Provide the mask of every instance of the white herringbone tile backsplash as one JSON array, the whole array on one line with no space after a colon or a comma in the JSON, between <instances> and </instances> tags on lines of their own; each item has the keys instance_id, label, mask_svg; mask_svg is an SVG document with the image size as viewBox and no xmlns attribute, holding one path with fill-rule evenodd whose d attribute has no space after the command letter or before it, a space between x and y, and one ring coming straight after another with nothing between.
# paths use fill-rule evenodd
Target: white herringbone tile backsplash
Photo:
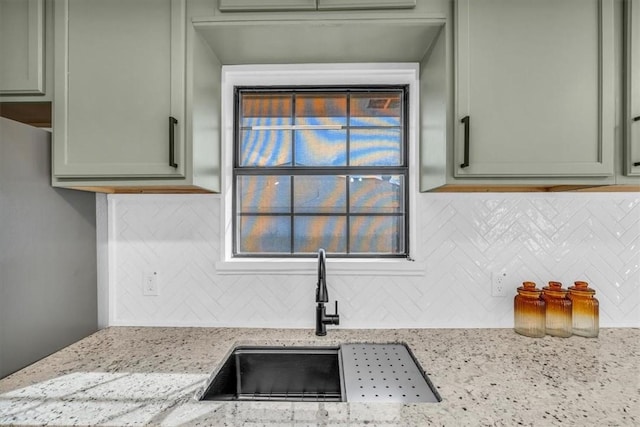
<instances>
[{"instance_id":1,"label":"white herringbone tile backsplash","mask_svg":"<svg viewBox=\"0 0 640 427\"><path fill-rule=\"evenodd\" d=\"M604 327L640 327L640 196L636 193L590 193L528 194L422 194L418 195L419 227L415 236L419 250L413 257L425 266L424 276L361 276L332 274L330 260L327 266L330 297L340 301L341 328L446 327L512 327L514 290L523 280L533 280L541 286L550 280L559 280L567 286L578 280L587 280L596 290L600 305L600 324ZM314 328L315 279L312 275L265 275L217 274L215 264L221 260L221 201L218 195L109 195L108 199L109 245L109 324L114 325L290 327ZM507 283L513 290L508 297L492 297L491 292L491 273L507 272ZM158 271L159 296L144 296L142 288L143 275Z\"/></svg>"}]
</instances>

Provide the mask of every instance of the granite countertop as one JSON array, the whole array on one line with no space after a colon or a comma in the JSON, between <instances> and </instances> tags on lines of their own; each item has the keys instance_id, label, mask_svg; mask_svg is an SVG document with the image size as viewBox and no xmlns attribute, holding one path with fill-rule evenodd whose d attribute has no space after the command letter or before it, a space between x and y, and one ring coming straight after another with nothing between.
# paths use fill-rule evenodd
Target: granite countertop
<instances>
[{"instance_id":1,"label":"granite countertop","mask_svg":"<svg viewBox=\"0 0 640 427\"><path fill-rule=\"evenodd\" d=\"M310 329L170 328L111 327L100 331L0 381L0 424L103 425L199 425L296 426L335 425L339 426L378 425L382 426L467 425L511 426L516 425L640 425L640 329L602 329L597 339L548 337L536 339L521 336L508 329L425 329L357 330L329 329L327 337L316 337ZM236 344L275 345L335 345L343 342L407 343L443 398L442 402L418 404L283 402L201 402L194 399L216 367Z\"/></svg>"}]
</instances>

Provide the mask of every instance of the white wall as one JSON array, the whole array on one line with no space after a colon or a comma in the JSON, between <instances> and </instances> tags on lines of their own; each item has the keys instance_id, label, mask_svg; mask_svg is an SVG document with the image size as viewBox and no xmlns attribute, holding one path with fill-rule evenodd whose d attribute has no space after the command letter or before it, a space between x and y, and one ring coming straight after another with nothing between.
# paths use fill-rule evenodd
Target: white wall
<instances>
[{"instance_id":1,"label":"white wall","mask_svg":"<svg viewBox=\"0 0 640 427\"><path fill-rule=\"evenodd\" d=\"M327 268L330 299L340 301L341 328L513 327L512 303L516 288L524 280L534 280L541 286L550 280L560 280L567 286L576 280L586 280L596 289L601 308L600 323L602 327L640 326L640 193L431 194L419 194L420 227L417 235L420 251L412 256L426 267L423 276L390 276L339 275L332 271L333 259L328 261ZM215 267L221 259L221 198L217 195L109 195L108 199L109 243L109 325L285 327L314 328L314 268L307 274L283 275L220 274ZM491 297L491 273L503 271L508 273L508 285L513 289L508 297ZM158 272L159 296L142 296L142 279L145 272Z\"/></svg>"}]
</instances>

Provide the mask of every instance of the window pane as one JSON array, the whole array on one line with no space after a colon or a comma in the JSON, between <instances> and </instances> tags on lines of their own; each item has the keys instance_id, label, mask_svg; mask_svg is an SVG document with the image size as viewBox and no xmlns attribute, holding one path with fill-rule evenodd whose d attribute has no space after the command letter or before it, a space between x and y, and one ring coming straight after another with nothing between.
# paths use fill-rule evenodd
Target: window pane
<instances>
[{"instance_id":1,"label":"window pane","mask_svg":"<svg viewBox=\"0 0 640 427\"><path fill-rule=\"evenodd\" d=\"M350 210L354 213L371 213L375 214L386 213L404 213L404 180L402 175L382 175L380 176L351 176L349 180L350 196Z\"/></svg>"},{"instance_id":2,"label":"window pane","mask_svg":"<svg viewBox=\"0 0 640 427\"><path fill-rule=\"evenodd\" d=\"M241 109L242 118L240 123L242 127L257 126L280 125L292 125L292 95L288 94L287 95L268 93L260 94L243 94Z\"/></svg>"},{"instance_id":3,"label":"window pane","mask_svg":"<svg viewBox=\"0 0 640 427\"><path fill-rule=\"evenodd\" d=\"M256 130L241 130L240 154L239 161L240 166L267 166L271 167L276 166L290 165L292 153L291 148L292 144L291 131L264 130L260 131Z\"/></svg>"},{"instance_id":4,"label":"window pane","mask_svg":"<svg viewBox=\"0 0 640 427\"><path fill-rule=\"evenodd\" d=\"M290 253L291 239L291 220L289 216L240 216L238 223L238 254L263 253Z\"/></svg>"},{"instance_id":5,"label":"window pane","mask_svg":"<svg viewBox=\"0 0 640 427\"><path fill-rule=\"evenodd\" d=\"M332 253L346 253L346 218L342 216L305 216L294 218L294 251L297 253L313 253L317 252L319 248L325 248L326 251Z\"/></svg>"},{"instance_id":6,"label":"window pane","mask_svg":"<svg viewBox=\"0 0 640 427\"><path fill-rule=\"evenodd\" d=\"M346 213L346 177L334 176L298 176L294 178L294 212L299 213Z\"/></svg>"},{"instance_id":7,"label":"window pane","mask_svg":"<svg viewBox=\"0 0 640 427\"><path fill-rule=\"evenodd\" d=\"M350 102L350 126L401 126L401 93L397 92L383 93L365 93L361 94L357 93L352 94Z\"/></svg>"},{"instance_id":8,"label":"window pane","mask_svg":"<svg viewBox=\"0 0 640 427\"><path fill-rule=\"evenodd\" d=\"M345 94L316 93L312 94L297 94L295 104L295 125L346 125L347 98Z\"/></svg>"},{"instance_id":9,"label":"window pane","mask_svg":"<svg viewBox=\"0 0 640 427\"><path fill-rule=\"evenodd\" d=\"M362 217L361 216L351 217L350 230L350 253L359 253L395 254L404 252L404 230L402 217L378 216L371 217L367 216Z\"/></svg>"},{"instance_id":10,"label":"window pane","mask_svg":"<svg viewBox=\"0 0 640 427\"><path fill-rule=\"evenodd\" d=\"M239 176L237 179L237 207L241 213L286 213L290 212L291 198L290 183L292 179L288 176Z\"/></svg>"},{"instance_id":11,"label":"window pane","mask_svg":"<svg viewBox=\"0 0 640 427\"><path fill-rule=\"evenodd\" d=\"M350 135L350 164L356 166L398 166L402 164L402 151L401 132L399 128L379 128L375 129L352 129Z\"/></svg>"},{"instance_id":12,"label":"window pane","mask_svg":"<svg viewBox=\"0 0 640 427\"><path fill-rule=\"evenodd\" d=\"M349 89L337 87L301 88L238 89L237 107L240 115L237 121L234 170L235 214L235 254L241 256L277 256L314 255L321 246L331 254L349 255L401 256L406 254L406 184L407 180L404 88L359 87ZM286 175L280 175L285 166Z\"/></svg>"},{"instance_id":13,"label":"window pane","mask_svg":"<svg viewBox=\"0 0 640 427\"><path fill-rule=\"evenodd\" d=\"M346 165L346 130L306 130L295 132L295 164L298 166L342 166Z\"/></svg>"}]
</instances>

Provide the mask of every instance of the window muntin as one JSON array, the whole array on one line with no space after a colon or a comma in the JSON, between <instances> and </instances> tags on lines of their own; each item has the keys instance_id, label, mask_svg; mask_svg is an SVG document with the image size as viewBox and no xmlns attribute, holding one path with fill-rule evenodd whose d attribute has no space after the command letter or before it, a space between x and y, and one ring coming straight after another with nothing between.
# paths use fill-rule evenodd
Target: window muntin
<instances>
[{"instance_id":1,"label":"window muntin","mask_svg":"<svg viewBox=\"0 0 640 427\"><path fill-rule=\"evenodd\" d=\"M394 87L342 88L235 88L235 142L233 175L234 195L234 256L303 256L315 253L321 246L334 255L348 257L408 257L408 178L406 105L407 87Z\"/></svg>"}]
</instances>

